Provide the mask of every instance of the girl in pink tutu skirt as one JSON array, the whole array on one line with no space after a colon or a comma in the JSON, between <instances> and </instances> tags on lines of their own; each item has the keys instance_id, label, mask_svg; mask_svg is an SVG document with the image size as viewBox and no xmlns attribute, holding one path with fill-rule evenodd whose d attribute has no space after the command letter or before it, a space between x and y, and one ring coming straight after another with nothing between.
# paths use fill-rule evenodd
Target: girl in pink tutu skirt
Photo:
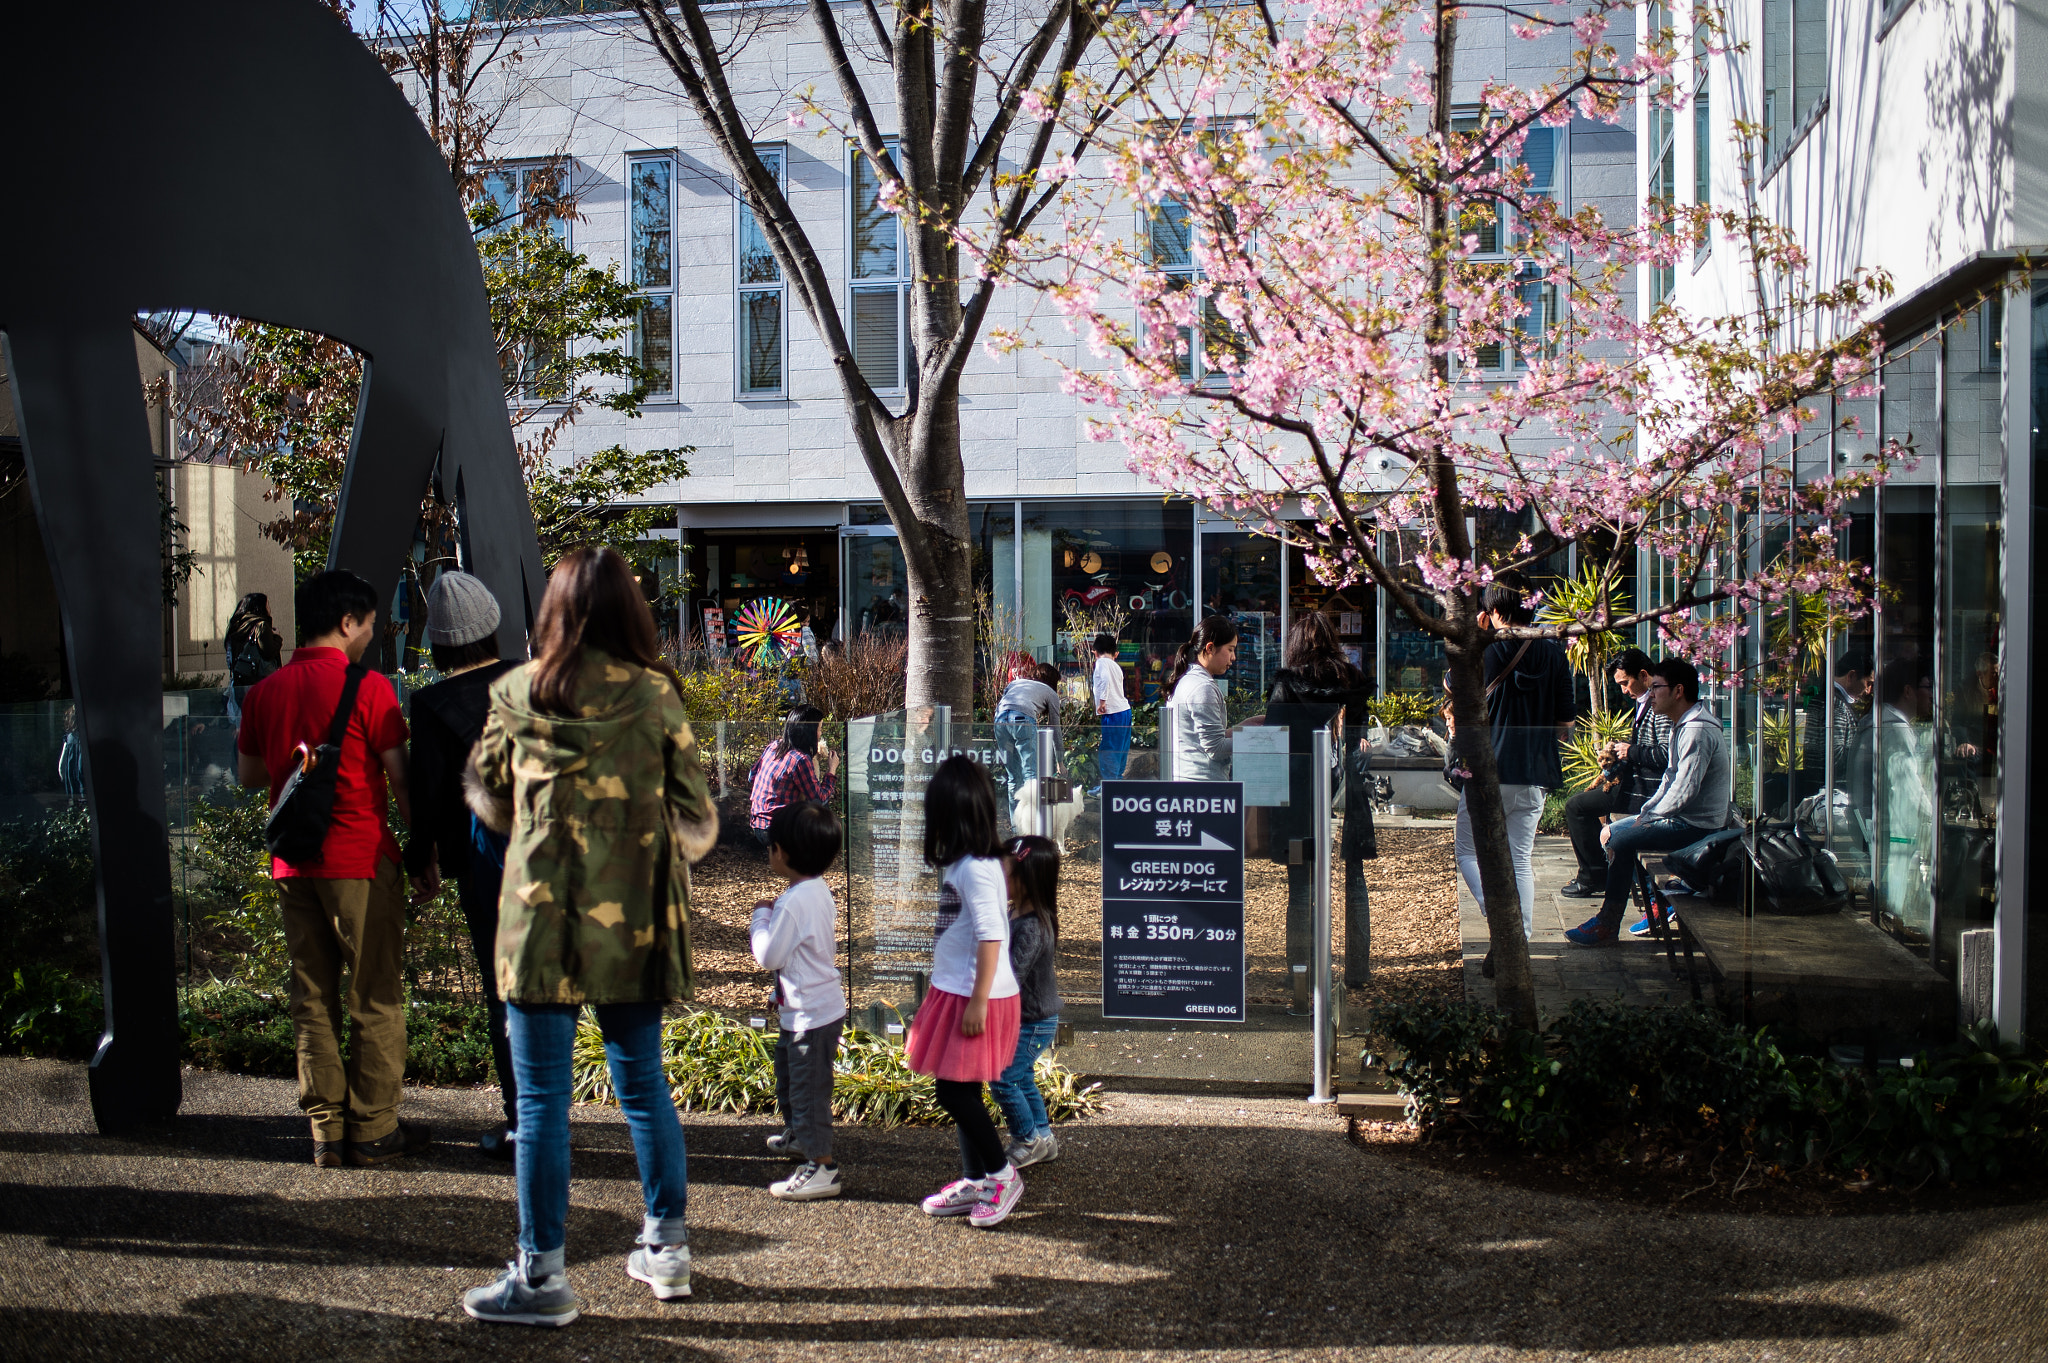
<instances>
[{"instance_id":1,"label":"girl in pink tutu skirt","mask_svg":"<svg viewBox=\"0 0 2048 1363\"><path fill-rule=\"evenodd\" d=\"M958 1126L963 1176L923 1201L923 1211L934 1217L966 1216L974 1227L993 1227L1006 1218L1022 1196L1024 1181L1009 1161L983 1097L983 1084L998 1079L1013 1058L1020 1026L1019 987L1010 965L1007 884L998 841L996 792L984 766L960 754L940 763L925 794L924 859L941 872L941 893L929 989L911 1024L905 1053L911 1070L935 1078L938 1101Z\"/></svg>"}]
</instances>

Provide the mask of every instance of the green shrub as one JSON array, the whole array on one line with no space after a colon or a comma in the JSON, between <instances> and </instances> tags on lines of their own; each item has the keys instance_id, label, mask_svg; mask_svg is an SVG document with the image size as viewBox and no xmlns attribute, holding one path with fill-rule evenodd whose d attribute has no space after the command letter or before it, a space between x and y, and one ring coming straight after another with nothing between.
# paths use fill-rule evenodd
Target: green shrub
<instances>
[{"instance_id":1,"label":"green shrub","mask_svg":"<svg viewBox=\"0 0 2048 1363\"><path fill-rule=\"evenodd\" d=\"M260 994L234 982L210 982L181 992L180 1015L184 1057L195 1066L254 1074L290 1076L296 1074L296 1042L286 1003L282 997ZM467 1084L487 1081L492 1073L488 1015L482 1003L412 999L407 1002L407 1079L420 1084ZM345 1059L350 1049L345 1011L339 1049Z\"/></svg>"},{"instance_id":2,"label":"green shrub","mask_svg":"<svg viewBox=\"0 0 2048 1363\"><path fill-rule=\"evenodd\" d=\"M102 996L98 985L77 979L61 967L40 961L15 968L0 984L0 1049L9 1053L70 1059L91 1057L103 1028Z\"/></svg>"},{"instance_id":3,"label":"green shrub","mask_svg":"<svg viewBox=\"0 0 2048 1363\"><path fill-rule=\"evenodd\" d=\"M686 1111L772 1112L776 1106L773 1064L774 1033L701 1009L667 1020L662 1027L663 1065L678 1107ZM933 1080L909 1071L900 1044L851 1028L843 1036L833 1087L833 1111L838 1120L882 1125L937 1124L950 1120L936 1102ZM1099 1085L1084 1085L1048 1053L1039 1056L1034 1075L1053 1121L1064 1121L1100 1108ZM579 1102L615 1102L601 1035L588 1013L579 1024L573 1050L573 1097Z\"/></svg>"},{"instance_id":4,"label":"green shrub","mask_svg":"<svg viewBox=\"0 0 2048 1363\"><path fill-rule=\"evenodd\" d=\"M1784 1048L1768 1029L1748 1033L1699 1008L1634 1008L1615 1001L1580 1000L1538 1034L1513 1026L1503 1014L1479 1004L1433 1001L1382 1006L1372 1017L1377 1049L1367 1054L1409 1099L1412 1117L1427 1130L1454 1122L1525 1149L1557 1150L1633 1133L1740 1152L1766 1165L1874 1175L1893 1180L1988 1180L2032 1166L2048 1148L2048 1084L2039 1068L1983 1023L1950 1045L1923 1052L1908 1066L1851 1072Z\"/></svg>"},{"instance_id":5,"label":"green shrub","mask_svg":"<svg viewBox=\"0 0 2048 1363\"><path fill-rule=\"evenodd\" d=\"M97 972L98 956L95 883L90 820L83 806L70 806L0 823L0 959L12 963L37 962L58 966L70 973Z\"/></svg>"},{"instance_id":6,"label":"green shrub","mask_svg":"<svg viewBox=\"0 0 2048 1363\"><path fill-rule=\"evenodd\" d=\"M263 835L269 804L266 790L225 787L192 805L191 836L178 845L179 861L186 871L182 893L188 918L206 928L211 955L232 981L258 993L280 994L289 986L290 966L276 888Z\"/></svg>"}]
</instances>

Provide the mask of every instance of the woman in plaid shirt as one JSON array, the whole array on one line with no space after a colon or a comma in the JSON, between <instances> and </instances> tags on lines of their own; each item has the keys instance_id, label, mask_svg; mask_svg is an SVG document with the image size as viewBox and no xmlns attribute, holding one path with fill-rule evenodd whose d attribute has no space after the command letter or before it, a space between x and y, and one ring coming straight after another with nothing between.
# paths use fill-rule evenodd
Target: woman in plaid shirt
<instances>
[{"instance_id":1,"label":"woman in plaid shirt","mask_svg":"<svg viewBox=\"0 0 2048 1363\"><path fill-rule=\"evenodd\" d=\"M819 710L805 705L792 712L786 720L783 736L769 745L756 765L750 796L750 826L757 840L766 846L769 823L775 809L813 799L829 806L836 792L837 754L829 750L819 759L819 726L825 715Z\"/></svg>"}]
</instances>

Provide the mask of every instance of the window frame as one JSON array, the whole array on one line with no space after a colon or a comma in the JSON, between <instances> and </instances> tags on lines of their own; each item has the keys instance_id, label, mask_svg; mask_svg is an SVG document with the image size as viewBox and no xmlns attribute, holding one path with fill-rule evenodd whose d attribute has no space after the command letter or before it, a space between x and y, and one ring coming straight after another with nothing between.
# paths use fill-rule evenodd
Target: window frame
<instances>
[{"instance_id":1,"label":"window frame","mask_svg":"<svg viewBox=\"0 0 2048 1363\"><path fill-rule=\"evenodd\" d=\"M1771 178L1827 112L1831 100L1832 74L1830 67L1830 21L1827 0L1762 0L1759 7L1758 62L1758 103L1764 134L1764 181ZM1817 92L1800 107L1800 10L1810 4L1818 15L1820 85ZM1784 71L1794 110L1781 120L1774 104L1773 72L1774 7L1784 13L1788 47Z\"/></svg>"},{"instance_id":2,"label":"window frame","mask_svg":"<svg viewBox=\"0 0 2048 1363\"><path fill-rule=\"evenodd\" d=\"M625 275L637 298L666 301L668 305L668 343L669 369L667 386L650 389L646 400L656 402L678 402L676 366L676 307L678 264L677 159L672 151L633 152L627 155L624 258ZM635 266L634 176L638 166L651 163L666 164L668 175L668 284L644 286L632 283ZM645 310L635 316L631 341L635 359L645 367Z\"/></svg>"},{"instance_id":3,"label":"window frame","mask_svg":"<svg viewBox=\"0 0 2048 1363\"><path fill-rule=\"evenodd\" d=\"M734 261L734 346L734 393L736 401L789 401L790 395L788 364L789 299L788 280L779 260L775 261L776 279L773 283L751 282L744 280L746 228L752 212L743 194L735 194L733 223ZM774 389L750 389L747 385L747 301L750 295L763 295L776 294L778 325L776 366L778 383ZM788 195L788 144L778 141L753 144L757 155L777 157L774 170L779 190Z\"/></svg>"},{"instance_id":4,"label":"window frame","mask_svg":"<svg viewBox=\"0 0 2048 1363\"><path fill-rule=\"evenodd\" d=\"M509 173L513 177L514 209L508 213L503 212L490 225L474 230L475 239L480 240L496 234L510 223L524 216L528 177L540 170L558 167L564 181L561 190L567 191L567 178L573 167L565 156L564 157L517 158L487 163L481 170L481 180L487 187L494 176ZM560 405L565 399L565 394L550 394L535 386L532 380L538 376L539 368L530 359L522 362L523 373L518 400L543 406ZM547 229L565 249L574 251L573 216L548 218ZM574 194L563 192L556 196L558 200L574 202ZM486 188L486 195L495 205L503 202Z\"/></svg>"},{"instance_id":5,"label":"window frame","mask_svg":"<svg viewBox=\"0 0 2048 1363\"><path fill-rule=\"evenodd\" d=\"M1712 210L1712 54L1708 48L1706 27L1696 21L1693 38L1692 122L1693 150L1693 194L1695 207ZM1693 265L1695 270L1711 255L1712 232L1710 224L1695 249ZM1704 7L1708 0L1694 0L1697 6Z\"/></svg>"},{"instance_id":6,"label":"window frame","mask_svg":"<svg viewBox=\"0 0 2048 1363\"><path fill-rule=\"evenodd\" d=\"M1190 388L1214 391L1228 391L1233 371L1209 361L1209 327L1228 328L1230 323L1213 307L1213 294L1201 301L1201 326L1175 329L1186 333L1188 341L1187 365L1182 375ZM1136 211L1136 230L1147 266L1168 279L1184 279L1189 289L1206 279L1206 273L1195 259L1193 233L1188 234L1188 265L1170 267L1159 265L1153 250L1153 225L1166 203L1153 207L1139 206ZM1218 135L1232 134L1251 122L1249 115L1223 115L1210 120L1209 132Z\"/></svg>"},{"instance_id":7,"label":"window frame","mask_svg":"<svg viewBox=\"0 0 2048 1363\"><path fill-rule=\"evenodd\" d=\"M1514 269L1518 292L1538 289L1537 314L1526 314L1516 329L1524 335L1540 335L1546 339L1535 349L1547 352L1549 329L1557 322L1560 310L1557 287L1547 271L1521 264ZM1566 194L1568 137L1564 128L1537 126L1528 129L1518 163L1527 166L1528 137L1544 136L1552 142L1552 172L1548 188L1532 191L1548 195L1552 202L1569 207ZM1516 210L1505 201L1498 201L1496 206L1495 250L1475 252L1465 260L1480 264L1516 265L1520 235ZM1481 355L1490 350L1498 352L1490 364L1481 360L1473 365L1473 374L1509 380L1528 367L1528 350L1517 344L1511 363L1504 347L1486 346L1478 348ZM1476 106L1453 110L1453 128L1457 131L1477 131L1482 112Z\"/></svg>"},{"instance_id":8,"label":"window frame","mask_svg":"<svg viewBox=\"0 0 2048 1363\"><path fill-rule=\"evenodd\" d=\"M850 349L855 349L854 360L858 370L858 333L855 298L858 293L878 293L887 288L895 289L896 309L898 382L892 387L877 387L863 370L862 375L878 398L908 398L914 364L908 331L907 296L909 285L904 220L900 213L891 215L897 224L895 273L891 277L857 275L858 255L856 246L860 211L860 166L866 154L855 142L847 142L845 261L846 295L844 321ZM883 137L884 148L893 160L901 143L896 136ZM882 179L877 169L875 179L878 194Z\"/></svg>"}]
</instances>

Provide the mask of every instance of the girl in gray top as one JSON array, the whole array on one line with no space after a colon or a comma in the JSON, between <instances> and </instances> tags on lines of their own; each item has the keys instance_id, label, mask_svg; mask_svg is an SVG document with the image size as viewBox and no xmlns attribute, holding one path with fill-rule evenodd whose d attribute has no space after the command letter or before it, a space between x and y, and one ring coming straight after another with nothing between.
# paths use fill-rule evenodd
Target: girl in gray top
<instances>
[{"instance_id":1,"label":"girl in gray top","mask_svg":"<svg viewBox=\"0 0 2048 1363\"><path fill-rule=\"evenodd\" d=\"M1180 647L1169 685L1173 717L1174 780L1228 780L1231 774L1231 745L1227 707L1215 680L1229 670L1236 658L1238 629L1228 617L1210 616L1201 621L1188 641Z\"/></svg>"},{"instance_id":2,"label":"girl in gray top","mask_svg":"<svg viewBox=\"0 0 2048 1363\"><path fill-rule=\"evenodd\" d=\"M1013 1167L1057 1159L1058 1145L1034 1075L1036 1059L1055 1039L1061 1002L1055 970L1058 929L1056 902L1060 853L1055 842L1037 835L1011 838L1002 848L1010 901L1010 961L1018 983L1021 1023L1015 1055L1001 1077L990 1086L1011 1135L1005 1149Z\"/></svg>"}]
</instances>

